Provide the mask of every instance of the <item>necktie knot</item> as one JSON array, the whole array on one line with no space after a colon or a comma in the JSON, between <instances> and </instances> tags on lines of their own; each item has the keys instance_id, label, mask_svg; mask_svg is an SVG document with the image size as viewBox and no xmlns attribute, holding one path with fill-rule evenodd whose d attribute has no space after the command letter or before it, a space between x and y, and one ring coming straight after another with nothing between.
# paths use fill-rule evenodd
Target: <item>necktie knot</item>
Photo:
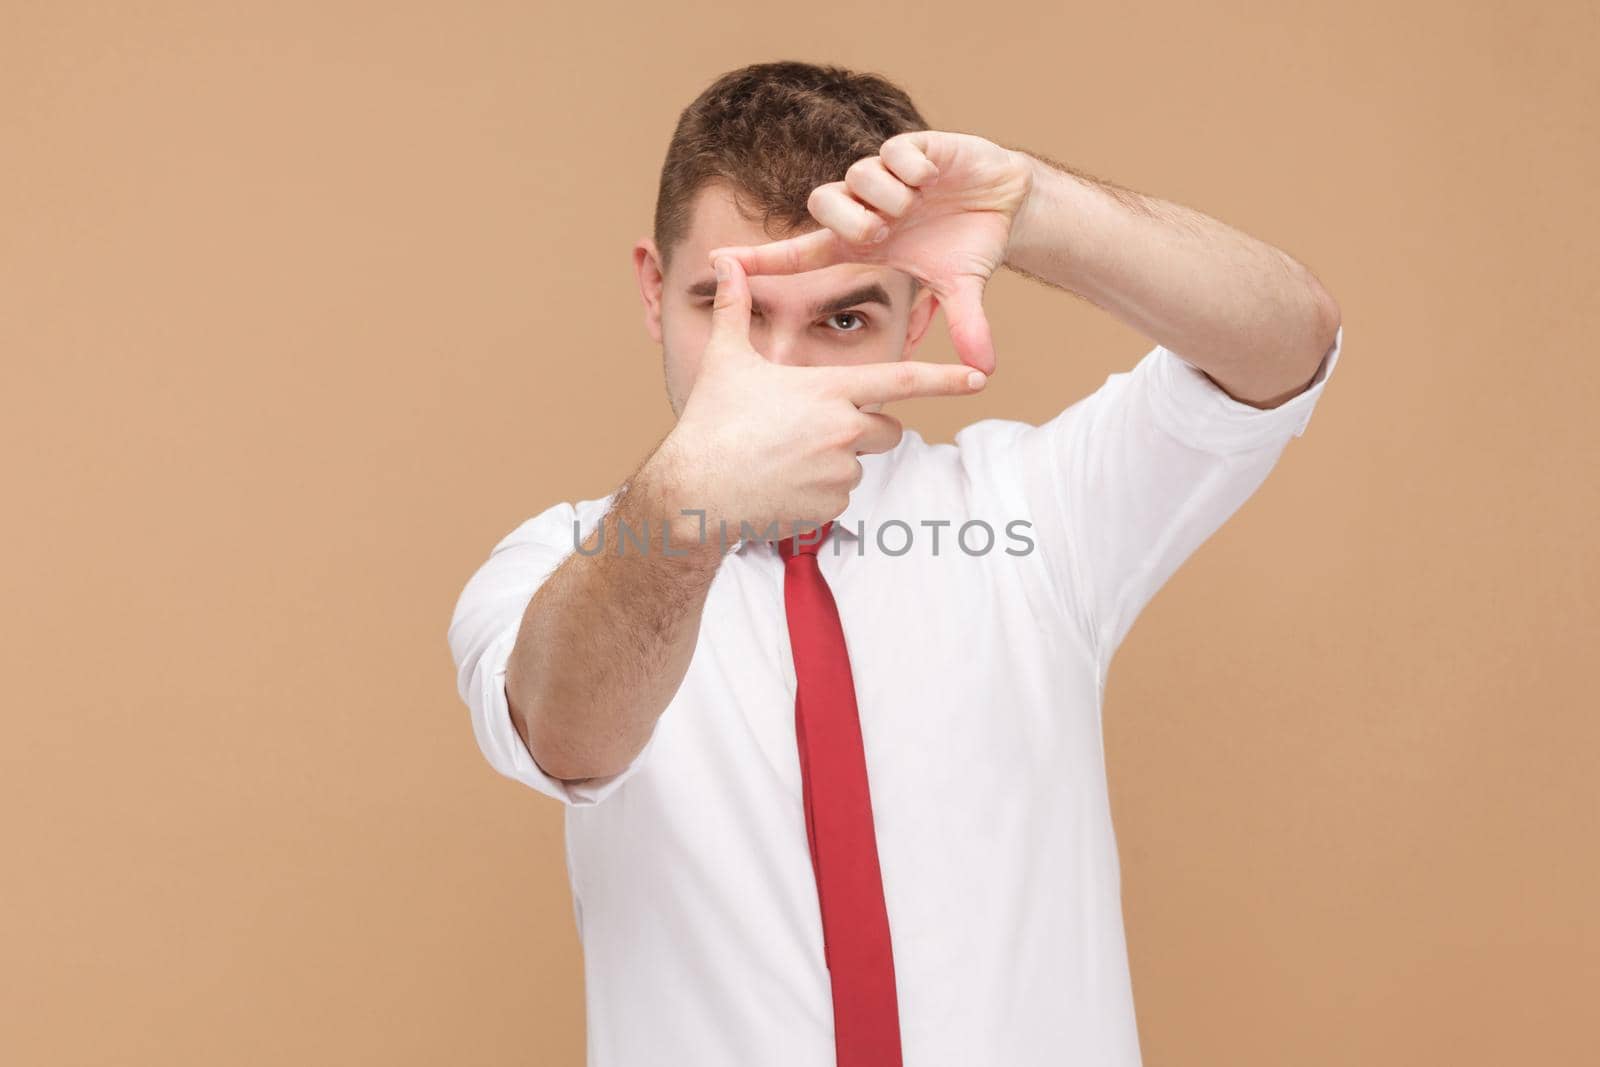
<instances>
[{"instance_id":1,"label":"necktie knot","mask_svg":"<svg viewBox=\"0 0 1600 1067\"><path fill-rule=\"evenodd\" d=\"M819 530L802 532L776 542L781 557L786 561L800 554L816 556L823 542L829 534L833 525L833 520L822 524Z\"/></svg>"}]
</instances>

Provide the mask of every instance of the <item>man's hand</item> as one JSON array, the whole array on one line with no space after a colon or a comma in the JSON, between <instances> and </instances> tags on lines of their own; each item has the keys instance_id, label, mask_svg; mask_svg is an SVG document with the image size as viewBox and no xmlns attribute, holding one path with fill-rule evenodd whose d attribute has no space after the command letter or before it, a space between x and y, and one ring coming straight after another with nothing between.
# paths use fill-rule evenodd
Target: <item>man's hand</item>
<instances>
[{"instance_id":1,"label":"man's hand","mask_svg":"<svg viewBox=\"0 0 1600 1067\"><path fill-rule=\"evenodd\" d=\"M1004 261L1013 222L1031 190L1033 168L1025 155L969 134L915 130L888 138L876 154L852 163L843 180L816 187L807 206L823 229L766 245L714 248L710 256L734 255L749 274L788 274L818 269L841 262L880 263L904 271L928 286L945 310L954 348L962 361L988 375L997 363L981 298L988 280Z\"/></svg>"},{"instance_id":2,"label":"man's hand","mask_svg":"<svg viewBox=\"0 0 1600 1067\"><path fill-rule=\"evenodd\" d=\"M774 523L784 538L840 515L863 474L858 454L889 451L901 440L902 426L896 418L860 407L916 397L970 395L982 389L986 377L961 364L903 361L844 366L790 366L770 363L750 343L751 296L746 273L735 258L723 257L718 264L718 286L713 307L711 333L692 389L677 424L647 464L645 472L654 485L666 487L664 503L676 516L678 509L704 509L708 537L725 520L730 540L738 536L742 521L764 534Z\"/></svg>"}]
</instances>

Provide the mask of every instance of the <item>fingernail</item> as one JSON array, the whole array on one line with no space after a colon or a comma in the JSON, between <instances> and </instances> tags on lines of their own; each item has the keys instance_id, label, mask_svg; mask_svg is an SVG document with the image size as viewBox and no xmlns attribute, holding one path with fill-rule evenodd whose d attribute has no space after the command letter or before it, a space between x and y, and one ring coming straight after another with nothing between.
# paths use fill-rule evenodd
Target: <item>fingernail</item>
<instances>
[{"instance_id":1,"label":"fingernail","mask_svg":"<svg viewBox=\"0 0 1600 1067\"><path fill-rule=\"evenodd\" d=\"M884 227L879 229L873 238L873 243L880 243L886 239L889 235L890 231L888 227Z\"/></svg>"},{"instance_id":2,"label":"fingernail","mask_svg":"<svg viewBox=\"0 0 1600 1067\"><path fill-rule=\"evenodd\" d=\"M728 261L725 257L719 257L715 262L715 269L717 280L720 282L726 281L730 274L730 269Z\"/></svg>"},{"instance_id":3,"label":"fingernail","mask_svg":"<svg viewBox=\"0 0 1600 1067\"><path fill-rule=\"evenodd\" d=\"M982 372L974 371L969 374L968 379L969 388L975 389L980 389L986 384L986 376Z\"/></svg>"}]
</instances>

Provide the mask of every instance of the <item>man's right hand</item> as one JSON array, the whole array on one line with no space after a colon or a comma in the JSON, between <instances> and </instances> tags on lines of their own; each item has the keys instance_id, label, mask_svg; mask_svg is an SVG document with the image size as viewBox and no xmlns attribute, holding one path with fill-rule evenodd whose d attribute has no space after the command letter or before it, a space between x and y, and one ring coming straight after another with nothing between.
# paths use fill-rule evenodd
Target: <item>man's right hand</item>
<instances>
[{"instance_id":1,"label":"man's right hand","mask_svg":"<svg viewBox=\"0 0 1600 1067\"><path fill-rule=\"evenodd\" d=\"M747 275L735 259L719 256L711 332L694 384L677 424L647 464L668 508L704 510L708 538L725 521L729 540L739 537L742 522L764 535L775 527L784 538L842 514L863 472L858 454L886 452L899 443L904 429L897 419L870 409L889 401L921 397L970 395L980 391L987 379L967 365L912 361L883 362L849 366L787 366L768 362L750 344L751 298Z\"/></svg>"}]
</instances>

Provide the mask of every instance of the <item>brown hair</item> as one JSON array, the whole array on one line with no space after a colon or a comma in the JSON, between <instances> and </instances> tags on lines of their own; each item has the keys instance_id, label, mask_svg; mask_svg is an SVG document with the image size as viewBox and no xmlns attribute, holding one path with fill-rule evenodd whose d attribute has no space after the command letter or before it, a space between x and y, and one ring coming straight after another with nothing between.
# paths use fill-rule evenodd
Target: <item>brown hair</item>
<instances>
[{"instance_id":1,"label":"brown hair","mask_svg":"<svg viewBox=\"0 0 1600 1067\"><path fill-rule=\"evenodd\" d=\"M703 186L718 179L728 182L737 209L774 238L818 227L806 206L814 187L843 179L849 166L861 157L875 155L883 142L898 133L930 128L905 91L879 75L793 60L749 65L720 76L681 113L662 168L654 219L654 237L665 272L676 244L688 234L692 201Z\"/></svg>"}]
</instances>

